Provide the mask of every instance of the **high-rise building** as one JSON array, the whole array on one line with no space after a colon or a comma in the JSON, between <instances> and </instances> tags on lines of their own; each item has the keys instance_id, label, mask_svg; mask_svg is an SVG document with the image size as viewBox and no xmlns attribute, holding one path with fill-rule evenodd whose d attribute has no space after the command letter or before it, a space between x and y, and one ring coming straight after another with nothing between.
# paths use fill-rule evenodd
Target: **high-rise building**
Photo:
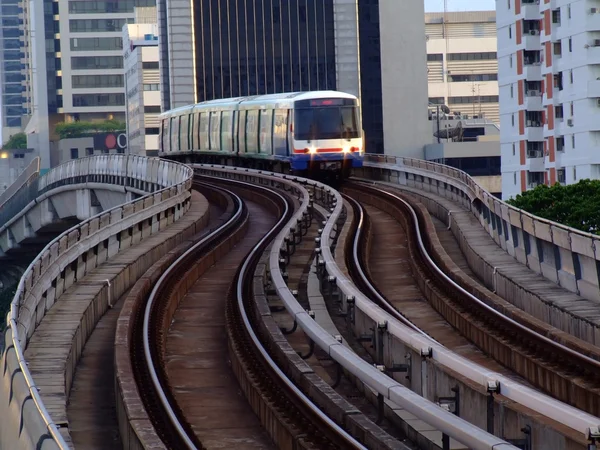
<instances>
[{"instance_id":1,"label":"high-rise building","mask_svg":"<svg viewBox=\"0 0 600 450\"><path fill-rule=\"evenodd\" d=\"M50 167L50 142L56 140L55 125L60 122L118 120L125 120L125 101L122 44L122 29L125 24L134 22L134 6L155 6L157 0L113 0L99 1L77 0L40 0L31 3L30 19L33 32L31 45L34 98L33 118L26 130L31 135L29 145L39 150L42 169Z\"/></svg>"},{"instance_id":2,"label":"high-rise building","mask_svg":"<svg viewBox=\"0 0 600 450\"><path fill-rule=\"evenodd\" d=\"M528 0L506 0L497 3L497 14L501 124L501 139L503 196L509 198L540 184L573 183L585 178L600 178L600 3L590 0L567 0L559 2Z\"/></svg>"},{"instance_id":3,"label":"high-rise building","mask_svg":"<svg viewBox=\"0 0 600 450\"><path fill-rule=\"evenodd\" d=\"M425 39L422 2L399 2L395 0L204 0L192 3L188 0L158 0L162 104L164 110L210 99L282 92L332 89L360 95L368 151L423 156L423 147L428 138ZM190 60L190 51L195 57Z\"/></svg>"},{"instance_id":4,"label":"high-rise building","mask_svg":"<svg viewBox=\"0 0 600 450\"><path fill-rule=\"evenodd\" d=\"M30 111L29 91L26 82L26 66L24 62L27 42L25 29L26 23L24 8L28 6L23 0L2 0L0 8L0 83L2 94L0 102L2 106L0 115L2 122L2 143L6 142L11 136L22 131Z\"/></svg>"},{"instance_id":5,"label":"high-rise building","mask_svg":"<svg viewBox=\"0 0 600 450\"><path fill-rule=\"evenodd\" d=\"M485 118L499 124L498 64L497 58L496 19L494 11L473 11L469 12L425 13L425 20L427 47L427 58L429 93L429 102L433 104L447 104L451 110L476 119Z\"/></svg>"},{"instance_id":6,"label":"high-rise building","mask_svg":"<svg viewBox=\"0 0 600 450\"><path fill-rule=\"evenodd\" d=\"M161 111L161 102L159 64L158 31L156 8L135 8L136 17L135 23L123 26L123 45L126 103L126 117L128 153L146 156L157 156L159 148L159 125L158 116Z\"/></svg>"}]
</instances>

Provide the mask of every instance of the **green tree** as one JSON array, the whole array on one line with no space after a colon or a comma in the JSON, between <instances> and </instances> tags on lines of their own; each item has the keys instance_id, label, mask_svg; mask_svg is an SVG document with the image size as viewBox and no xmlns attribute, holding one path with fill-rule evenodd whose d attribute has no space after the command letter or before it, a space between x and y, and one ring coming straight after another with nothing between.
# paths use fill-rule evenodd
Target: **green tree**
<instances>
[{"instance_id":1,"label":"green tree","mask_svg":"<svg viewBox=\"0 0 600 450\"><path fill-rule=\"evenodd\" d=\"M573 184L564 186L557 183L552 186L540 185L533 189L516 196L516 198L507 201L507 203L537 216L566 225L573 228L592 233L600 234L600 180L593 180L585 179Z\"/></svg>"},{"instance_id":2,"label":"green tree","mask_svg":"<svg viewBox=\"0 0 600 450\"><path fill-rule=\"evenodd\" d=\"M124 131L126 127L125 123L113 119L97 123L85 122L58 123L55 128L56 133L59 135L60 139L83 137L102 132L107 132Z\"/></svg>"},{"instance_id":3,"label":"green tree","mask_svg":"<svg viewBox=\"0 0 600 450\"><path fill-rule=\"evenodd\" d=\"M27 149L27 138L26 134L21 132L14 135L10 137L8 141L4 144L3 148L8 150L15 149Z\"/></svg>"}]
</instances>

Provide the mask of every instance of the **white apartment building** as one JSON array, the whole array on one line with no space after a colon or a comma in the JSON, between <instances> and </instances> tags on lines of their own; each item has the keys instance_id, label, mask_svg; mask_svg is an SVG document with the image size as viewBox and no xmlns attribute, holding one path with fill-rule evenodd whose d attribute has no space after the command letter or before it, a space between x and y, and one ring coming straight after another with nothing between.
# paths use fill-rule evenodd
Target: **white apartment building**
<instances>
[{"instance_id":1,"label":"white apartment building","mask_svg":"<svg viewBox=\"0 0 600 450\"><path fill-rule=\"evenodd\" d=\"M499 124L498 81L496 23L495 11L473 11L471 12L439 12L425 14L429 95L429 103L448 105L451 111L456 111L471 118L485 118Z\"/></svg>"},{"instance_id":2,"label":"white apartment building","mask_svg":"<svg viewBox=\"0 0 600 450\"><path fill-rule=\"evenodd\" d=\"M37 0L30 3L31 8L29 12L31 29L36 31L31 36L31 58L34 96L33 117L25 131L30 135L29 146L37 149L40 153L42 169L50 167L50 153L51 143L57 140L54 131L55 123L77 121L100 121L112 119L125 120L125 104L122 32L123 26L134 21L134 6L155 6L157 0L108 0L100 1L78 0ZM46 40L49 35L54 36L54 40Z\"/></svg>"},{"instance_id":3,"label":"white apartment building","mask_svg":"<svg viewBox=\"0 0 600 450\"><path fill-rule=\"evenodd\" d=\"M126 102L126 116L128 143L128 152L134 154L152 156L158 155L159 145L159 125L158 116L161 111L160 75L159 68L158 26L156 22L156 8L151 8L154 12L154 24L131 24L123 27L123 42Z\"/></svg>"},{"instance_id":4,"label":"white apartment building","mask_svg":"<svg viewBox=\"0 0 600 450\"><path fill-rule=\"evenodd\" d=\"M585 178L600 178L600 0L502 0L497 2L497 18L499 57L499 77L501 104L501 142L503 195L508 198L541 184L573 183Z\"/></svg>"}]
</instances>

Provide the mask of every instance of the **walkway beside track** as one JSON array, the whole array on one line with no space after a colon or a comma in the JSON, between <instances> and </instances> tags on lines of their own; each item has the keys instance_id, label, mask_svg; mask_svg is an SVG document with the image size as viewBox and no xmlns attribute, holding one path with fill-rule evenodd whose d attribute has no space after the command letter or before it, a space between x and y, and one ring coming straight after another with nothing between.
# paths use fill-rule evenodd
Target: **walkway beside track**
<instances>
[{"instance_id":1,"label":"walkway beside track","mask_svg":"<svg viewBox=\"0 0 600 450\"><path fill-rule=\"evenodd\" d=\"M264 208L247 201L250 214L248 232L241 242L199 278L182 299L175 313L166 341L166 371L176 402L201 443L208 449L274 449L274 445L248 403L230 366L225 316L226 303L231 283L241 261L274 223L273 215Z\"/></svg>"},{"instance_id":2,"label":"walkway beside track","mask_svg":"<svg viewBox=\"0 0 600 450\"><path fill-rule=\"evenodd\" d=\"M460 235L476 255L469 260L469 255L465 255L471 269L480 278L476 268L484 261L496 269L498 273L514 282L517 289L506 286L511 295L505 299L527 313L583 340L596 345L600 343L600 336L594 336L590 331L582 330L567 318L573 317L580 321L600 324L600 304L596 301L584 298L560 286L538 274L506 253L486 232L471 212L456 203L430 192L390 183L380 183L385 186L413 195L426 204L437 203L434 208L441 212L440 208L451 213L452 220L460 231ZM546 308L527 299L519 290L529 292L545 304ZM564 311L568 314L551 314L552 310ZM494 291L494 286L485 283L487 288ZM498 277L498 283L502 278Z\"/></svg>"},{"instance_id":3,"label":"walkway beside track","mask_svg":"<svg viewBox=\"0 0 600 450\"><path fill-rule=\"evenodd\" d=\"M192 202L189 210L182 218L159 233L150 236L136 245L124 250L98 266L64 292L46 314L34 333L25 351L25 357L45 405L54 421L62 425L61 432L70 446L75 444L70 433L67 405L74 375L83 350L96 325L108 308L118 300L152 264L170 250L197 233L204 225L208 217L208 202L201 194L192 190ZM78 430L85 430L85 434L94 434L98 426L104 427L103 420L99 420L99 414L105 414L105 409L85 408L88 399L76 396L77 403L69 404L70 411L83 411L76 422ZM112 371L113 365L100 364L98 359L103 357L99 352L85 362L101 369L104 373L95 372L85 388L94 399L102 395L105 388L99 381L108 377L105 371ZM90 448L84 440L81 448ZM108 294L106 286L111 286Z\"/></svg>"}]
</instances>

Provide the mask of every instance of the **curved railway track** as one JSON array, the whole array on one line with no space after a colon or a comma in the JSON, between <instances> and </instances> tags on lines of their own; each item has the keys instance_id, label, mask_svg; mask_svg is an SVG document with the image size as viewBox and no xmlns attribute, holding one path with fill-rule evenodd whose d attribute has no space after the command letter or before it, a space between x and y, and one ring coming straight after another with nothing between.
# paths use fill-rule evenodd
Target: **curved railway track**
<instances>
[{"instance_id":1,"label":"curved railway track","mask_svg":"<svg viewBox=\"0 0 600 450\"><path fill-rule=\"evenodd\" d=\"M181 448L198 449L205 448L187 419L170 383L165 360L166 334L178 303L177 298L181 298L191 285L191 275L199 260L214 252L222 254L233 246L232 242L240 239L248 227L249 209L241 196L253 195L253 202L260 198L277 211L275 223L270 229L261 230L262 237L244 258L236 273L227 298L226 309L226 327L232 364L236 375L245 374L246 384L252 384L259 400L249 400L257 415L271 419L267 429L275 443L282 447L282 439L300 440L305 448L325 449L344 448L365 448L316 406L275 363L256 331L258 318L251 312L254 301L253 277L257 264L273 238L286 226L294 213L294 202L289 196L274 189L243 182L205 177L211 181L210 189L215 189L228 198L228 207L219 227L209 232L171 264L156 283L143 309L144 313L138 315L133 331L132 360L139 391L143 393L143 400L157 433L168 448Z\"/></svg>"},{"instance_id":2,"label":"curved railway track","mask_svg":"<svg viewBox=\"0 0 600 450\"><path fill-rule=\"evenodd\" d=\"M387 212L401 223L408 236L408 248L412 262L413 274L427 300L445 320L482 351L538 388L561 401L597 416L600 412L600 362L561 344L506 316L469 292L462 286L451 279L440 267L439 263L430 254L432 243L418 212L408 200L400 196L367 183L354 182L347 185L345 192L355 199L350 201L355 211L362 219L358 221L353 248L353 258L348 259L355 281L365 293L389 313L406 325L422 334L426 334L398 311L378 290L363 267L363 256L360 250L364 245L366 217L358 202L364 202Z\"/></svg>"}]
</instances>

